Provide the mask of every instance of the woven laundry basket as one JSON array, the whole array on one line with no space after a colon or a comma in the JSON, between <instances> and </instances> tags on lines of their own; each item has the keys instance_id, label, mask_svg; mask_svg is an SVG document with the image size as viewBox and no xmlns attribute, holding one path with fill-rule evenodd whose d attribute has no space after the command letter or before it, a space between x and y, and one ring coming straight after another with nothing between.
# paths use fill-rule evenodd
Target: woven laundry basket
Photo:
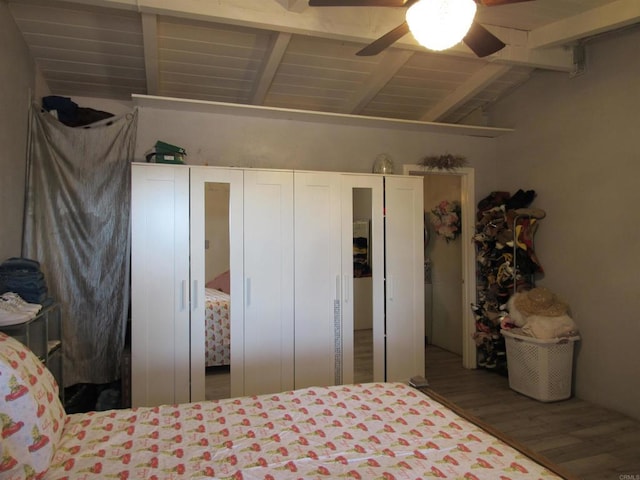
<instances>
[{"instance_id":1,"label":"woven laundry basket","mask_svg":"<svg viewBox=\"0 0 640 480\"><path fill-rule=\"evenodd\" d=\"M509 387L513 390L540 401L547 402L562 400L572 397L573 354L575 342L579 340L579 336L551 339L541 339L515 334L507 330L500 330L505 339L508 368Z\"/></svg>"}]
</instances>

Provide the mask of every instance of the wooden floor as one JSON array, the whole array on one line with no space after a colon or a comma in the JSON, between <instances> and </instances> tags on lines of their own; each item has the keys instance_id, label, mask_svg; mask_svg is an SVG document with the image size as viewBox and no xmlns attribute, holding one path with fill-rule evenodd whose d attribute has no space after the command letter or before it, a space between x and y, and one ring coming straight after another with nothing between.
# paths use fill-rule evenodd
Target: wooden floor
<instances>
[{"instance_id":1,"label":"wooden floor","mask_svg":"<svg viewBox=\"0 0 640 480\"><path fill-rule=\"evenodd\" d=\"M211 400L230 398L230 366L217 366L215 367L209 367L206 369L205 386L205 400Z\"/></svg>"},{"instance_id":2,"label":"wooden floor","mask_svg":"<svg viewBox=\"0 0 640 480\"><path fill-rule=\"evenodd\" d=\"M432 389L436 392L478 418L581 479L590 480L614 479L619 480L640 480L640 422L623 415L594 405L576 398L550 403L546 403L531 399L510 389L507 378L487 370L469 370L462 367L461 357L433 346L428 346L426 350L426 375Z\"/></svg>"}]
</instances>

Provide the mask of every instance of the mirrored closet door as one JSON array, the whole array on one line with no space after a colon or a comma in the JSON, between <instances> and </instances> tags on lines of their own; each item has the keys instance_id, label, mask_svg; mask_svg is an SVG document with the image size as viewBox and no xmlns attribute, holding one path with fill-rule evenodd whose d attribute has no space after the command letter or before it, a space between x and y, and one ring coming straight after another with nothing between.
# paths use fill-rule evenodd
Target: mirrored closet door
<instances>
[{"instance_id":1,"label":"mirrored closet door","mask_svg":"<svg viewBox=\"0 0 640 480\"><path fill-rule=\"evenodd\" d=\"M243 282L243 171L211 167L191 167L191 278L192 300L191 331L191 377L192 399L211 399L228 398L232 395L234 379L240 380L242 376L242 351L241 335L243 316ZM241 385L235 385L236 389L242 389Z\"/></svg>"},{"instance_id":2,"label":"mirrored closet door","mask_svg":"<svg viewBox=\"0 0 640 480\"><path fill-rule=\"evenodd\" d=\"M344 350L343 383L362 383L385 380L384 327L384 278L383 185L383 177L376 175L341 174L342 202L342 262L344 286L343 291L343 316Z\"/></svg>"},{"instance_id":3,"label":"mirrored closet door","mask_svg":"<svg viewBox=\"0 0 640 480\"><path fill-rule=\"evenodd\" d=\"M284 391L293 388L293 177L292 171L207 167L190 167L191 210L190 231L191 246L191 401Z\"/></svg>"},{"instance_id":4,"label":"mirrored closet door","mask_svg":"<svg viewBox=\"0 0 640 480\"><path fill-rule=\"evenodd\" d=\"M383 258L382 216L383 208L382 190L383 180L381 176L341 174L333 172L294 172L295 230L295 387L354 383L356 376L359 381L384 380ZM363 264L354 255L354 225L365 224L367 246ZM354 314L360 319L357 327L354 321Z\"/></svg>"}]
</instances>

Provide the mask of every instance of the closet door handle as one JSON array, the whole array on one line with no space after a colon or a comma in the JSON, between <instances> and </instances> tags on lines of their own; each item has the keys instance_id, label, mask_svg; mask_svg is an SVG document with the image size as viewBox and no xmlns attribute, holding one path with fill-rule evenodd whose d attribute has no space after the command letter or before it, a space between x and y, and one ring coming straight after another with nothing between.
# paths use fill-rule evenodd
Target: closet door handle
<instances>
[{"instance_id":1,"label":"closet door handle","mask_svg":"<svg viewBox=\"0 0 640 480\"><path fill-rule=\"evenodd\" d=\"M341 279L340 275L336 275L336 283L335 287L336 287L335 293L335 297L337 301L340 301L341 297Z\"/></svg>"},{"instance_id":2,"label":"closet door handle","mask_svg":"<svg viewBox=\"0 0 640 480\"><path fill-rule=\"evenodd\" d=\"M245 294L246 298L246 305L247 307L250 306L251 302L251 280L252 279L248 278L246 280L246 290Z\"/></svg>"},{"instance_id":3,"label":"closet door handle","mask_svg":"<svg viewBox=\"0 0 640 480\"><path fill-rule=\"evenodd\" d=\"M393 301L394 299L394 285L393 276L388 275L387 280L387 296L389 301Z\"/></svg>"},{"instance_id":4,"label":"closet door handle","mask_svg":"<svg viewBox=\"0 0 640 480\"><path fill-rule=\"evenodd\" d=\"M350 296L350 276L348 275L344 275L343 280L344 300L345 302L349 302Z\"/></svg>"},{"instance_id":5,"label":"closet door handle","mask_svg":"<svg viewBox=\"0 0 640 480\"><path fill-rule=\"evenodd\" d=\"M193 283L192 302L193 303L192 308L194 311L198 306L198 284L197 280L194 280Z\"/></svg>"},{"instance_id":6,"label":"closet door handle","mask_svg":"<svg viewBox=\"0 0 640 480\"><path fill-rule=\"evenodd\" d=\"M183 310L186 308L187 284L186 280L182 280L180 286L181 294L180 305L180 309Z\"/></svg>"}]
</instances>

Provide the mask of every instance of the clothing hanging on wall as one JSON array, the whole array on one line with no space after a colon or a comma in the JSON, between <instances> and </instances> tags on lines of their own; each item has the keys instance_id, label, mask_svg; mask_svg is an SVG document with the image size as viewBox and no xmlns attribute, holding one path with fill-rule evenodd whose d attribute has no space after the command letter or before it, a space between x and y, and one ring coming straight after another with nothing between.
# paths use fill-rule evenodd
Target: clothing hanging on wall
<instances>
[{"instance_id":1,"label":"clothing hanging on wall","mask_svg":"<svg viewBox=\"0 0 640 480\"><path fill-rule=\"evenodd\" d=\"M109 123L89 128L73 128L66 126L34 104L31 113L31 125L28 160L23 249L23 256L38 260L48 281L50 293L61 305L64 352L64 387L80 383L109 383L119 378L121 357L124 344L129 306L130 236L130 164L134 158L137 118L137 111L109 119Z\"/></svg>"}]
</instances>

